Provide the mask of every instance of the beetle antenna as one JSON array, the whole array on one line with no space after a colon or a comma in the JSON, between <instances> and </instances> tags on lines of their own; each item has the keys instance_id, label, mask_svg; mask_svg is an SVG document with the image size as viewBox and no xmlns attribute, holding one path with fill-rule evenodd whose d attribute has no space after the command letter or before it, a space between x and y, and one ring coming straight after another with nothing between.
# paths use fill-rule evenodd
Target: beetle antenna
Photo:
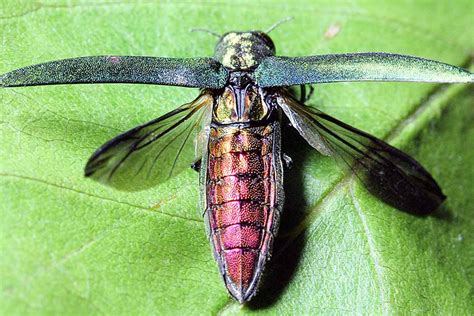
<instances>
[{"instance_id":1,"label":"beetle antenna","mask_svg":"<svg viewBox=\"0 0 474 316\"><path fill-rule=\"evenodd\" d=\"M276 28L282 24L289 21L293 19L293 17L292 16L288 16L278 21L268 28L269 29L264 32L268 34L269 33Z\"/></svg>"},{"instance_id":2,"label":"beetle antenna","mask_svg":"<svg viewBox=\"0 0 474 316\"><path fill-rule=\"evenodd\" d=\"M213 31L207 29L199 28L193 28L189 30L191 31L189 32L202 32L210 34L215 36L219 38L222 36L217 33Z\"/></svg>"}]
</instances>

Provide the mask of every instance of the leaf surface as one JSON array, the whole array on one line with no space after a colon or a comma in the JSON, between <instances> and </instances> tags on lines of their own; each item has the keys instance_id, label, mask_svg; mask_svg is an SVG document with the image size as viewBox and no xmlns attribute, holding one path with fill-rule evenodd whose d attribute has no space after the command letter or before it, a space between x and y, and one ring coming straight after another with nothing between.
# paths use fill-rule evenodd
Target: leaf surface
<instances>
[{"instance_id":1,"label":"leaf surface","mask_svg":"<svg viewBox=\"0 0 474 316\"><path fill-rule=\"evenodd\" d=\"M288 131L286 150L294 159L294 167L285 173L287 201L279 239L259 294L251 304L242 308L228 297L206 239L198 208L198 177L191 169L152 189L135 193L120 192L83 178L83 168L90 154L101 144L121 132L148 121L194 99L198 91L169 87L117 85L85 85L0 89L1 117L0 179L1 183L0 271L1 287L0 310L5 314L242 314L248 313L277 314L336 314L349 313L382 314L404 313L470 314L472 310L474 223L473 219L474 153L474 92L472 86L404 83L346 83L317 86L310 104L341 120L384 139L414 156L434 175L448 197L447 206L435 216L420 218L398 211L375 199L351 177L341 173L334 162L310 149L294 132ZM380 51L418 56L466 67L474 50L473 3L468 0L452 2L373 1L337 2L331 1L195 2L191 3L57 1L21 1L0 3L0 73L39 62L89 55L137 55L175 57L212 56L216 38L204 33L188 33L189 28L203 27L221 33L233 30L265 29L290 13L296 18L271 32L279 55L298 56L334 53Z\"/></svg>"}]
</instances>

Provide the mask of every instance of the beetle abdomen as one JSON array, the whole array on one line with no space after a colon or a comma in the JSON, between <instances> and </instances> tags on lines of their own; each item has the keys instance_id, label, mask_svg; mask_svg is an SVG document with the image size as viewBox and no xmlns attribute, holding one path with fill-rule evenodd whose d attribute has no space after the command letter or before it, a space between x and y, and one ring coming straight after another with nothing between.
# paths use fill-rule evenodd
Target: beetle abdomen
<instances>
[{"instance_id":1,"label":"beetle abdomen","mask_svg":"<svg viewBox=\"0 0 474 316\"><path fill-rule=\"evenodd\" d=\"M243 128L230 126L218 127L211 127L208 150L207 179L207 206L206 215L210 230L210 237L215 256L228 289L233 296L240 301L246 301L254 295L266 260L272 245L273 239L277 229L282 197L280 190L281 165L279 151L279 131L275 133L276 122L264 126Z\"/></svg>"}]
</instances>

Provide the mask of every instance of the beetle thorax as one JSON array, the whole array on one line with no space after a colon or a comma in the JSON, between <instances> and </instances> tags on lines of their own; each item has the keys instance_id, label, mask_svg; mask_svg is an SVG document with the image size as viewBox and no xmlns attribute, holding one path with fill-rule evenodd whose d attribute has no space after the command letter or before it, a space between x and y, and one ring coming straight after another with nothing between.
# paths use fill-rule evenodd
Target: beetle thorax
<instances>
[{"instance_id":1,"label":"beetle thorax","mask_svg":"<svg viewBox=\"0 0 474 316\"><path fill-rule=\"evenodd\" d=\"M256 66L266 57L275 55L275 47L270 37L263 32L257 31L252 32L232 32L224 34L220 39L216 46L214 58L230 70L247 70Z\"/></svg>"},{"instance_id":2,"label":"beetle thorax","mask_svg":"<svg viewBox=\"0 0 474 316\"><path fill-rule=\"evenodd\" d=\"M216 103L213 110L213 121L220 124L245 123L262 121L268 118L272 112L272 106L266 102L264 94L251 78L247 72L239 73L232 73L229 83L216 98Z\"/></svg>"}]
</instances>

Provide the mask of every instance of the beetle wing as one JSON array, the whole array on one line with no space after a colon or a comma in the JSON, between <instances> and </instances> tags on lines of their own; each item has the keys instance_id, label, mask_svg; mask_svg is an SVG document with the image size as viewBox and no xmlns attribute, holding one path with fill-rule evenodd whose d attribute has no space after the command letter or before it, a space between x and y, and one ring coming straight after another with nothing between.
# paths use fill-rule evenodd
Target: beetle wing
<instances>
[{"instance_id":1,"label":"beetle wing","mask_svg":"<svg viewBox=\"0 0 474 316\"><path fill-rule=\"evenodd\" d=\"M309 122L305 125L295 126L303 137L314 147L319 150L309 139L308 135L319 135L318 138L322 139L323 144L335 158L351 168L364 183L370 191L388 203L406 211L420 215L426 215L437 209L446 198L437 183L427 171L413 158L383 141L369 134L348 125L318 110L303 105L289 95L283 95L277 100L287 116L292 117L298 117L302 121Z\"/></svg>"},{"instance_id":2,"label":"beetle wing","mask_svg":"<svg viewBox=\"0 0 474 316\"><path fill-rule=\"evenodd\" d=\"M134 128L112 139L99 148L90 158L85 168L85 175L100 182L122 190L133 191L145 189L162 182L186 168L190 167L192 163L196 159L194 143L196 136L209 121L213 100L213 96L205 92L195 100L143 125Z\"/></svg>"},{"instance_id":3,"label":"beetle wing","mask_svg":"<svg viewBox=\"0 0 474 316\"><path fill-rule=\"evenodd\" d=\"M301 57L269 57L263 60L255 72L256 82L262 87L288 86L306 84L351 81L404 81L461 83L474 82L474 74L461 68L440 62L412 56L384 53L353 53L351 54L336 54Z\"/></svg>"},{"instance_id":4,"label":"beetle wing","mask_svg":"<svg viewBox=\"0 0 474 316\"><path fill-rule=\"evenodd\" d=\"M90 56L53 61L17 69L0 76L0 86L5 87L30 86L37 85L110 83L134 83L168 85L216 89L224 87L229 73L221 64L210 58L171 58L136 56Z\"/></svg>"}]
</instances>

